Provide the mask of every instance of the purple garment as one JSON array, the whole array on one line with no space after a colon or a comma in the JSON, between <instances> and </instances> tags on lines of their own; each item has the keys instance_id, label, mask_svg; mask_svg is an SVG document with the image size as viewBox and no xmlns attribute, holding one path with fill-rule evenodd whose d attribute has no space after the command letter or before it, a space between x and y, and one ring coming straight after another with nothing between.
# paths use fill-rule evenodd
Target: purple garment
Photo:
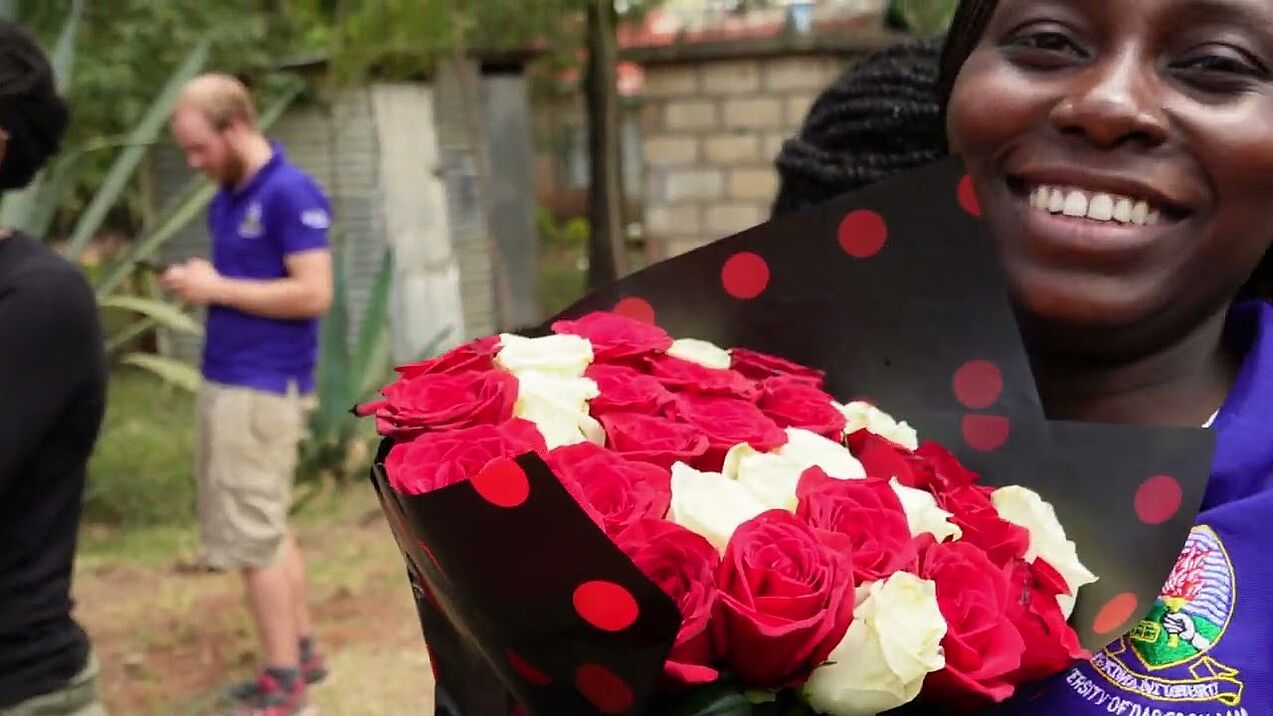
<instances>
[{"instance_id":1,"label":"purple garment","mask_svg":"<svg viewBox=\"0 0 1273 716\"><path fill-rule=\"evenodd\" d=\"M214 267L225 277L248 279L278 279L287 276L285 258L294 253L327 248L327 231L332 220L328 200L314 181L286 159L281 146L275 142L271 159L240 189L221 188L208 211ZM280 320L251 315L225 306L211 306L208 311L203 359L203 376L215 382L283 394L294 384L303 394L313 391L319 327L318 319Z\"/></svg>"},{"instance_id":2,"label":"purple garment","mask_svg":"<svg viewBox=\"0 0 1273 716\"><path fill-rule=\"evenodd\" d=\"M1261 302L1236 305L1228 323L1228 339L1246 354L1240 374L1213 427L1218 433L1212 474L1198 519L1165 591L1147 618L1088 662L1066 671L998 713L1044 716L1081 716L1112 713L1133 716L1262 716L1273 714L1273 517L1273 331L1273 306Z\"/></svg>"}]
</instances>

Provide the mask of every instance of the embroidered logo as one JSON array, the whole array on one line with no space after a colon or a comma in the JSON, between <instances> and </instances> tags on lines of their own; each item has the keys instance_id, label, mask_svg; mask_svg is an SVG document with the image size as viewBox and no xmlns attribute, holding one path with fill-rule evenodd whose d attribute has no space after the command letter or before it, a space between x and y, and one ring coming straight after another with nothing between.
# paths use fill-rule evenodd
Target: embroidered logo
<instances>
[{"instance_id":1,"label":"embroidered logo","mask_svg":"<svg viewBox=\"0 0 1273 716\"><path fill-rule=\"evenodd\" d=\"M263 210L260 202L252 202L247 208L241 221L238 227L238 232L241 237L254 239L259 238L264 235L264 227L262 218L263 214Z\"/></svg>"},{"instance_id":2,"label":"embroidered logo","mask_svg":"<svg viewBox=\"0 0 1273 716\"><path fill-rule=\"evenodd\" d=\"M1128 633L1093 658L1091 665L1105 679L1118 688L1159 702L1216 703L1232 707L1241 703L1244 686L1238 671L1220 662L1210 654L1224 636L1232 620L1236 591L1236 580L1232 563L1220 537L1209 526L1195 526L1160 595L1148 615Z\"/></svg>"},{"instance_id":3,"label":"embroidered logo","mask_svg":"<svg viewBox=\"0 0 1273 716\"><path fill-rule=\"evenodd\" d=\"M328 229L330 225L330 217L327 211L320 208L316 208L303 211L300 218L303 225L318 230Z\"/></svg>"}]
</instances>

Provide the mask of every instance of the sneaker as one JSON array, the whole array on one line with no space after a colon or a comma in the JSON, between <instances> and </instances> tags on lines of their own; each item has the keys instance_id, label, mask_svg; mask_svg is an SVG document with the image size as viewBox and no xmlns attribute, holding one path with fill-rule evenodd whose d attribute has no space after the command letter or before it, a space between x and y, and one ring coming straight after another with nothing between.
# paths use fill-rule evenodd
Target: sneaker
<instances>
[{"instance_id":1,"label":"sneaker","mask_svg":"<svg viewBox=\"0 0 1273 716\"><path fill-rule=\"evenodd\" d=\"M303 679L307 687L318 684L325 680L328 676L329 672L326 666L325 659L321 652L316 651L306 660L301 663L300 668Z\"/></svg>"},{"instance_id":2,"label":"sneaker","mask_svg":"<svg viewBox=\"0 0 1273 716\"><path fill-rule=\"evenodd\" d=\"M284 690L277 680L267 673L263 673L255 680L251 689L244 689L238 694L232 693L239 688L231 689L229 708L222 712L222 716L303 716L309 712L305 694L305 684L299 680L295 688L290 692Z\"/></svg>"},{"instance_id":3,"label":"sneaker","mask_svg":"<svg viewBox=\"0 0 1273 716\"><path fill-rule=\"evenodd\" d=\"M315 653L307 660L301 663L301 674L306 686L312 686L320 683L328 677L329 672L325 664L325 659L321 653ZM260 679L249 679L233 685L227 690L227 698L236 702L251 698L260 691Z\"/></svg>"}]
</instances>

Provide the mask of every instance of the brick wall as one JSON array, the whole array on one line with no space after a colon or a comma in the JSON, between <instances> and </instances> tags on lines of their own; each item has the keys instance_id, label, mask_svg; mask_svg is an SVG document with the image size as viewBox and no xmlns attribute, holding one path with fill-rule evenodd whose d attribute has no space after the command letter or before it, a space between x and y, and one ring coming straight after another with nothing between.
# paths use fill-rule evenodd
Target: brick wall
<instances>
[{"instance_id":1,"label":"brick wall","mask_svg":"<svg viewBox=\"0 0 1273 716\"><path fill-rule=\"evenodd\" d=\"M643 165L645 181L645 229L652 260L675 255L766 221L779 183L773 162L784 142L798 131L812 102L857 56L888 42L880 37L854 41L824 42L815 47L785 46L768 41L752 48L734 43L717 49L689 48L679 52L664 49L646 54L638 50L628 56L644 65L647 83L642 99Z\"/></svg>"}]
</instances>

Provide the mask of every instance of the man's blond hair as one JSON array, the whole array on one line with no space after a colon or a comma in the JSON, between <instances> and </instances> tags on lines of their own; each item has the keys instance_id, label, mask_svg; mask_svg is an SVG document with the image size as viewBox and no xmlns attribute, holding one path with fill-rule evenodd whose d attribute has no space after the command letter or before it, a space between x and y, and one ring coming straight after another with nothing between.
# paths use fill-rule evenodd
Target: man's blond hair
<instances>
[{"instance_id":1,"label":"man's blond hair","mask_svg":"<svg viewBox=\"0 0 1273 716\"><path fill-rule=\"evenodd\" d=\"M190 80L184 88L177 102L177 108L189 108L197 111L208 120L210 124L218 130L227 128L234 120L243 122L248 128L257 128L257 114L249 91L243 83L233 76L222 73L207 73Z\"/></svg>"}]
</instances>

